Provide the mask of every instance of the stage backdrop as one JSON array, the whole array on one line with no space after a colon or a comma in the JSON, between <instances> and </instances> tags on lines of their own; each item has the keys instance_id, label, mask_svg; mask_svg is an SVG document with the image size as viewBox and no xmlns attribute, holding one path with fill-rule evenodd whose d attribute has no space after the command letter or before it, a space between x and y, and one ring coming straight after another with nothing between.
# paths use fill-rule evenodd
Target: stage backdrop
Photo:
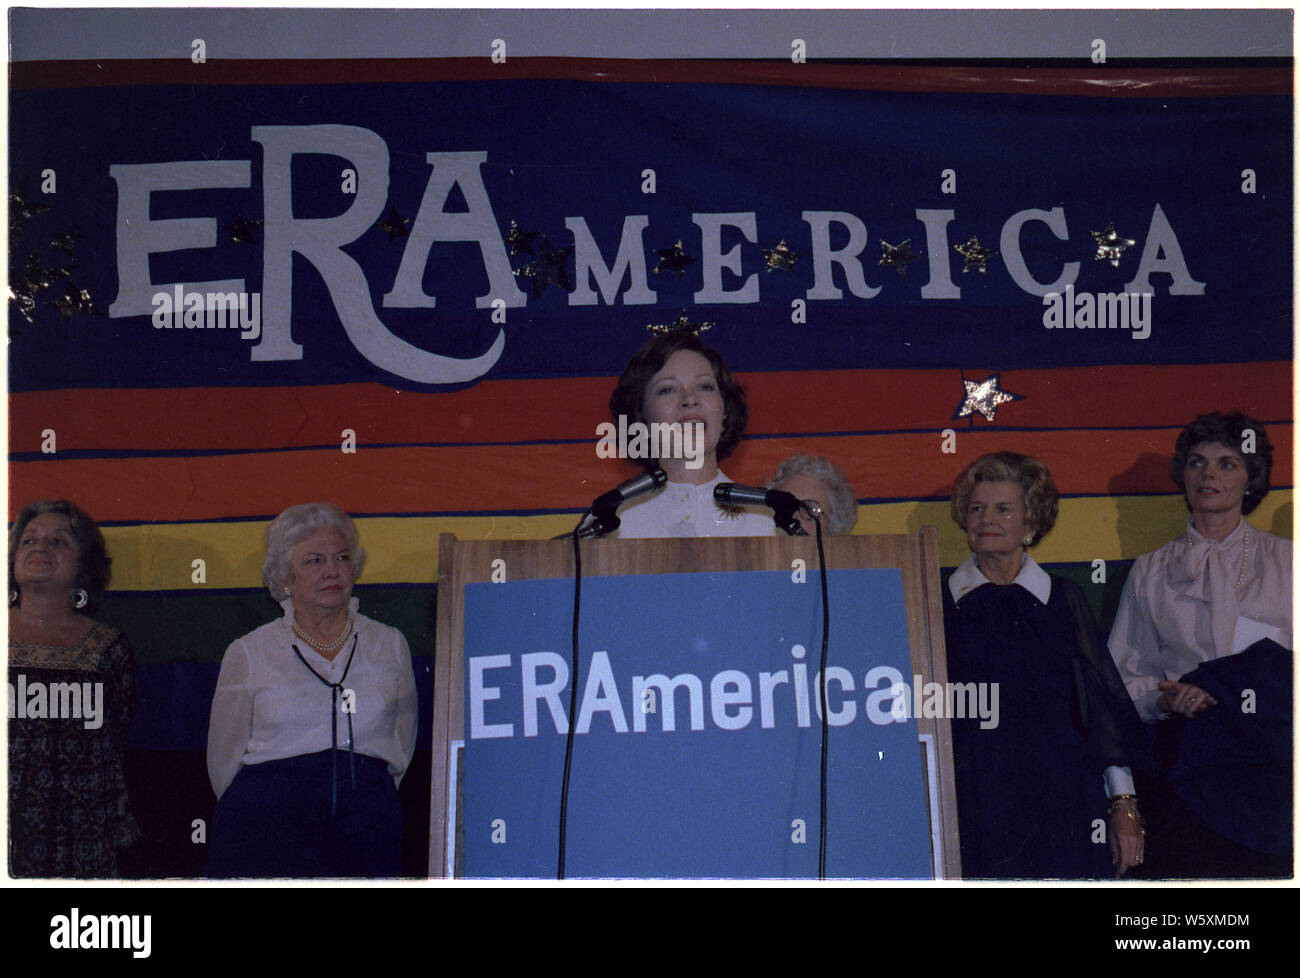
<instances>
[{"instance_id":1,"label":"stage backdrop","mask_svg":"<svg viewBox=\"0 0 1300 978\"><path fill-rule=\"evenodd\" d=\"M10 104L10 513L36 497L71 497L105 525L114 560L113 597L104 615L130 632L141 666L137 749L201 751L216 664L229 641L277 613L259 586L264 523L290 504L326 498L358 517L369 558L360 592L364 610L407 631L427 704L436 538L544 538L568 528L584 504L634 471L595 452L615 376L652 329L700 329L747 386L752 417L745 443L723 468L735 482L760 484L793 452L827 455L845 469L863 505L856 532L907 532L937 524L946 567L965 557L965 539L947 516L946 489L960 468L987 450L1012 449L1042 457L1064 493L1059 523L1036 556L1083 580L1106 625L1130 560L1179 533L1185 511L1166 474L1176 430L1200 411L1241 408L1265 422L1276 447L1275 487L1252 521L1271 532L1291 533L1292 410L1292 96L1290 64L843 64L478 57L429 60L203 60L187 48L184 59L29 61L12 65Z\"/></svg>"}]
</instances>

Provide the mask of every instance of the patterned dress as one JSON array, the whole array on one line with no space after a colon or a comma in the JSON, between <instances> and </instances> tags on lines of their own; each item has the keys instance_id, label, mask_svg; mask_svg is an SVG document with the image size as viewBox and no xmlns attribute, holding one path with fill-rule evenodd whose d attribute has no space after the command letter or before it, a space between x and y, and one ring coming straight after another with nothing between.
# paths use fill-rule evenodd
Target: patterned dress
<instances>
[{"instance_id":1,"label":"patterned dress","mask_svg":"<svg viewBox=\"0 0 1300 978\"><path fill-rule=\"evenodd\" d=\"M123 759L133 703L135 675L132 651L124 636L107 626L95 622L76 648L11 642L9 648L10 717L9 722L9 867L13 877L93 878L115 876L118 850L133 843L142 833L128 811Z\"/></svg>"}]
</instances>

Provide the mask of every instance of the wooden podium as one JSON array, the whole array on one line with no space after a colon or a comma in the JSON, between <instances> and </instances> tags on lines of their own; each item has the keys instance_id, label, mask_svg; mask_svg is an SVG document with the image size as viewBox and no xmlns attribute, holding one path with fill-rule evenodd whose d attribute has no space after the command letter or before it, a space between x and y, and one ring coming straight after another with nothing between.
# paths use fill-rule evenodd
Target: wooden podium
<instances>
[{"instance_id":1,"label":"wooden podium","mask_svg":"<svg viewBox=\"0 0 1300 978\"><path fill-rule=\"evenodd\" d=\"M472 585L494 583L503 587L523 581L568 581L566 592L571 602L574 561L571 541L457 541L452 535L440 537L432 743L432 786L429 876L435 878L461 874L462 837L457 787L476 776L462 762L466 733L466 589ZM802 568L809 588L820 589L817 541L808 537L764 538L753 537L638 540L585 540L581 544L584 619L588 613L588 584L594 580L632 575L740 574L755 571L779 572L788 576ZM930 526L912 535L840 536L824 538L827 571L896 569L901 579L911 671L924 682L947 683L936 532ZM925 812L933 878L960 878L959 848L949 726L947 718L914 717L925 783ZM572 634L564 626L548 647L568 660ZM810 675L816 671L819 648L809 648ZM836 603L831 601L831 636L834 643ZM590 658L591 650L581 647L582 658ZM747 609L734 608L738 621ZM811 726L820 727L816 714Z\"/></svg>"}]
</instances>

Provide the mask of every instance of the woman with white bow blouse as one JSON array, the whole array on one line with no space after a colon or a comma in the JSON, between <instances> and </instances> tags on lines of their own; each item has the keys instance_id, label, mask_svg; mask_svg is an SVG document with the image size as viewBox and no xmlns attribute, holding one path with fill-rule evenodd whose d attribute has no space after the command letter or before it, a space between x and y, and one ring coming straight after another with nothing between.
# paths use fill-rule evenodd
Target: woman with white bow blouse
<instances>
[{"instance_id":1,"label":"woman with white bow blouse","mask_svg":"<svg viewBox=\"0 0 1300 978\"><path fill-rule=\"evenodd\" d=\"M1153 874L1174 876L1245 877L1268 875L1289 863L1289 798L1290 660L1292 644L1292 542L1253 527L1246 519L1268 493L1273 450L1262 424L1240 413L1200 415L1180 433L1169 473L1184 494L1190 514L1185 532L1162 548L1137 558L1127 581L1109 639L1111 654L1143 721L1157 726L1156 745L1166 762L1172 823L1160 835L1181 845ZM1286 784L1272 783L1279 768L1286 767ZM1159 799L1148 808L1148 817L1159 814ZM1285 836L1281 851L1270 841Z\"/></svg>"}]
</instances>

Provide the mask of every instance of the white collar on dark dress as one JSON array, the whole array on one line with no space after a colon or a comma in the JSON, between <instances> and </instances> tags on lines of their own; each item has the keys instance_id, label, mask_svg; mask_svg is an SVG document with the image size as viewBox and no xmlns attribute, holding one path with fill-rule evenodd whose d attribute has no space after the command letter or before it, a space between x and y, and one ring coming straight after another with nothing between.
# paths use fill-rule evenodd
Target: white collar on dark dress
<instances>
[{"instance_id":1,"label":"white collar on dark dress","mask_svg":"<svg viewBox=\"0 0 1300 978\"><path fill-rule=\"evenodd\" d=\"M954 604L979 587L991 582L978 568L976 555L972 553L953 573L947 582ZM1051 592L1051 577L1027 554L1023 554L1021 569L1012 583L1019 585L1040 601L1043 605L1047 605Z\"/></svg>"}]
</instances>

